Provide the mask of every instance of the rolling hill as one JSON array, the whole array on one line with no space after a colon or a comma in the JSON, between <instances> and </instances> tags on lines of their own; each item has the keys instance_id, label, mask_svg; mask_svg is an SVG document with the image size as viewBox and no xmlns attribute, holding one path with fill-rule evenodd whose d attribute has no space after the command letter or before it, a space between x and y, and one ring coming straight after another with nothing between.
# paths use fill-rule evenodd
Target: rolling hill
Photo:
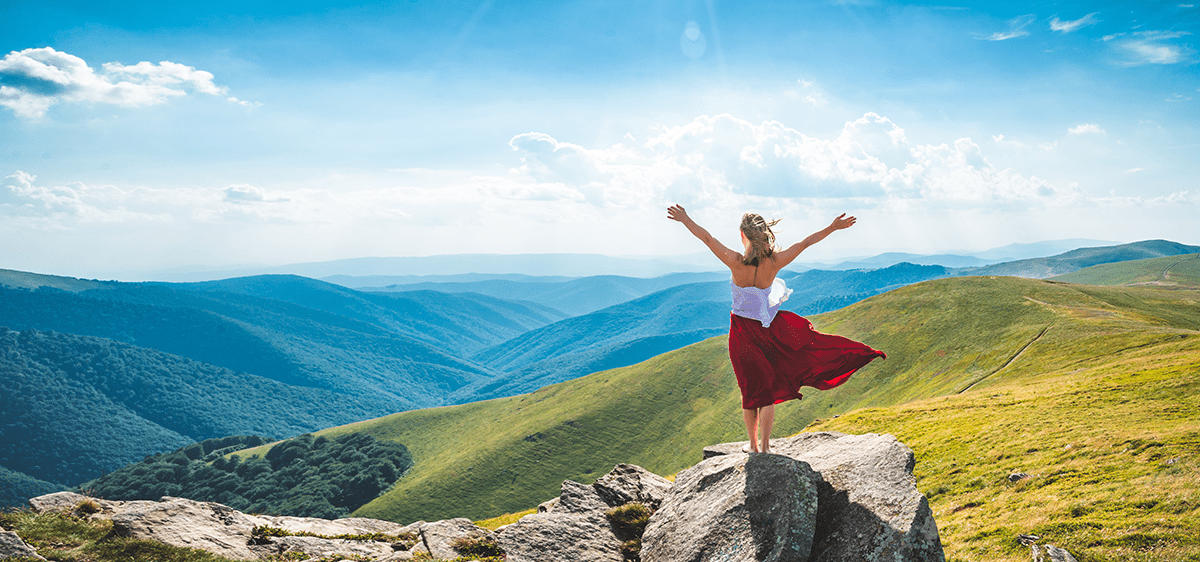
<instances>
[{"instance_id":1,"label":"rolling hill","mask_svg":"<svg viewBox=\"0 0 1200 562\"><path fill-rule=\"evenodd\" d=\"M1159 257L1200 253L1200 246L1192 246L1164 240L1149 240L1121 245L1075 249L1055 256L1006 262L977 268L967 268L961 271L968 275L998 275L1015 276L1040 279L1070 273L1080 269L1100 264L1137 260Z\"/></svg>"},{"instance_id":2,"label":"rolling hill","mask_svg":"<svg viewBox=\"0 0 1200 562\"><path fill-rule=\"evenodd\" d=\"M1072 273L1050 278L1056 281L1096 285L1119 285L1123 286L1150 285L1162 287L1195 288L1200 287L1200 255L1194 254L1172 256L1091 266Z\"/></svg>"}]
</instances>

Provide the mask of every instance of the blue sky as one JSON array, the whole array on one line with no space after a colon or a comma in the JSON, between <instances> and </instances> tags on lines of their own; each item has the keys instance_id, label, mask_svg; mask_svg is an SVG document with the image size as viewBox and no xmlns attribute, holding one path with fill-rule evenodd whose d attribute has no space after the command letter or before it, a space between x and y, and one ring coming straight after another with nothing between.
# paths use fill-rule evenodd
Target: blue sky
<instances>
[{"instance_id":1,"label":"blue sky","mask_svg":"<svg viewBox=\"0 0 1200 562\"><path fill-rule=\"evenodd\" d=\"M1192 3L1033 2L930 5L879 1L467 2L412 0L386 3L244 2L0 2L0 239L0 267L78 275L190 265L277 264L366 256L578 252L614 255L666 255L701 251L681 227L665 219L665 206L678 201L729 245L737 244L736 221L747 209L782 218L780 238L789 242L822 227L841 211L858 215L860 224L812 250L812 260L894 251L931 252L980 250L1012 243L1074 237L1126 242L1159 237L1200 245L1199 9Z\"/></svg>"}]
</instances>

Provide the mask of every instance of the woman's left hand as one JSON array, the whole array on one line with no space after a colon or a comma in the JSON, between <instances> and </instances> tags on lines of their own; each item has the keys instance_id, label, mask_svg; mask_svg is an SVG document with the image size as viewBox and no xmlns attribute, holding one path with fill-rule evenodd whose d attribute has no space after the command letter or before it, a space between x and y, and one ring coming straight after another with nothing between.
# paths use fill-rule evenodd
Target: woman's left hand
<instances>
[{"instance_id":1,"label":"woman's left hand","mask_svg":"<svg viewBox=\"0 0 1200 562\"><path fill-rule=\"evenodd\" d=\"M857 219L853 216L847 217L845 213L843 213L833 220L830 226L834 230L846 229L854 225Z\"/></svg>"}]
</instances>

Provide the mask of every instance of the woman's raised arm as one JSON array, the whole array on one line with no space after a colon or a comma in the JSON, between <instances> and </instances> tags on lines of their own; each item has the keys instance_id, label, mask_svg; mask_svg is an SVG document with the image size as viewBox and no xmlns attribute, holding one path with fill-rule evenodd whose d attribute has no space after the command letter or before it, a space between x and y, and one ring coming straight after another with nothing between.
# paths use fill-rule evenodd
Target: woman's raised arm
<instances>
[{"instance_id":1,"label":"woman's raised arm","mask_svg":"<svg viewBox=\"0 0 1200 562\"><path fill-rule=\"evenodd\" d=\"M742 258L741 254L725 246L717 240L706 230L689 217L683 207L679 205L672 205L668 210L668 218L680 222L695 236L707 245L714 255L732 270L734 266L741 264Z\"/></svg>"},{"instance_id":2,"label":"woman's raised arm","mask_svg":"<svg viewBox=\"0 0 1200 562\"><path fill-rule=\"evenodd\" d=\"M809 247L819 242L835 231L845 229L854 225L857 219L853 216L848 217L843 213L833 220L831 224L825 228L812 234L801 241L777 253L775 259L781 269L789 264L798 257L800 253Z\"/></svg>"}]
</instances>

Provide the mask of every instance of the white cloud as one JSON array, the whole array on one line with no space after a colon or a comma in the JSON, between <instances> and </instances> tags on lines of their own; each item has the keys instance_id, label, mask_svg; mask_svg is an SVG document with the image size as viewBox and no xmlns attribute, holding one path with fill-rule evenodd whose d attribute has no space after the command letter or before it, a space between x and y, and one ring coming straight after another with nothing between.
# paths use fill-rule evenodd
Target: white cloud
<instances>
[{"instance_id":1,"label":"white cloud","mask_svg":"<svg viewBox=\"0 0 1200 562\"><path fill-rule=\"evenodd\" d=\"M1085 123L1068 129L1068 133L1073 134L1096 134L1105 133L1105 131L1097 125L1092 123Z\"/></svg>"},{"instance_id":2,"label":"white cloud","mask_svg":"<svg viewBox=\"0 0 1200 562\"><path fill-rule=\"evenodd\" d=\"M1145 170L1145 168L1140 167L1136 167L1125 171L1127 172L1125 173L1135 173L1140 172Z\"/></svg>"},{"instance_id":3,"label":"white cloud","mask_svg":"<svg viewBox=\"0 0 1200 562\"><path fill-rule=\"evenodd\" d=\"M1050 30L1057 31L1064 33L1069 33L1083 27L1097 24L1101 21L1095 17L1097 13L1091 13L1079 19L1068 21L1061 20L1055 16L1050 23Z\"/></svg>"},{"instance_id":4,"label":"white cloud","mask_svg":"<svg viewBox=\"0 0 1200 562\"><path fill-rule=\"evenodd\" d=\"M1190 46L1173 41L1192 34L1184 31L1169 31L1154 30L1129 33L1121 33L1104 36L1103 40L1111 43L1119 58L1118 63L1127 66L1137 66L1149 64L1175 64L1192 62L1195 52Z\"/></svg>"},{"instance_id":5,"label":"white cloud","mask_svg":"<svg viewBox=\"0 0 1200 562\"><path fill-rule=\"evenodd\" d=\"M81 58L47 47L11 52L0 61L0 105L7 107L20 118L33 119L42 117L52 105L62 102L83 102L102 103L133 107L160 104L174 97L185 96L189 90L211 95L223 95L228 89L214 84L212 73L165 60L157 64L142 62L129 66L113 63L102 64L103 72L97 73Z\"/></svg>"},{"instance_id":6,"label":"white cloud","mask_svg":"<svg viewBox=\"0 0 1200 562\"><path fill-rule=\"evenodd\" d=\"M1024 29L1035 20L1036 16L1033 14L1026 14L1008 21L1009 27L1008 31L997 32L983 38L990 41L1001 41L1028 36L1029 32Z\"/></svg>"}]
</instances>

